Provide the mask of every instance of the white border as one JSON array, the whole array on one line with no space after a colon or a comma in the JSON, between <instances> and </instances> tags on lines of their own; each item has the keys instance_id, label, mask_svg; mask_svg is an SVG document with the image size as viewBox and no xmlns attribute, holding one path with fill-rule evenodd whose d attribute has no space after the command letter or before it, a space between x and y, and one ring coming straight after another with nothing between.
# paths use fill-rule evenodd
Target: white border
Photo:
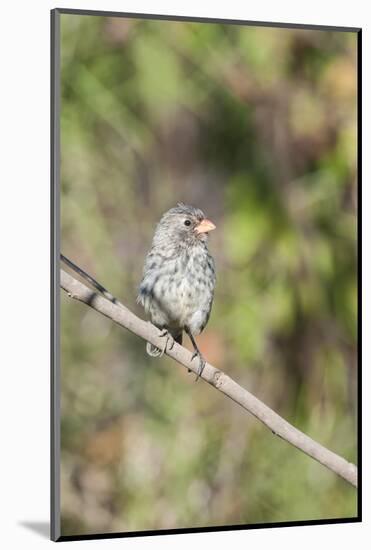
<instances>
[{"instance_id":1,"label":"white border","mask_svg":"<svg viewBox=\"0 0 371 550\"><path fill-rule=\"evenodd\" d=\"M369 31L370 17L366 12L367 2L356 0L350 3L322 2L264 1L244 3L231 0L219 4L209 1L141 1L98 0L61 2L19 0L2 6L1 57L1 132L3 136L1 162L1 246L2 250L1 287L1 402L0 536L5 548L35 548L55 544L25 526L21 522L47 522L49 518L49 177L49 33L50 9L58 7L212 17L327 25L363 27L363 61L364 98L370 97L370 45ZM167 549L175 543L179 548L234 545L237 549L246 547L298 549L332 546L339 550L362 545L362 539L371 538L370 514L367 496L370 488L369 463L369 441L366 437L370 398L364 397L364 423L366 427L364 441L364 524L320 526L217 533L210 533L129 539L70 542L69 547L123 546L131 548ZM370 259L367 245L370 234L370 186L366 184L371 180L367 160L370 155L370 102L365 102L363 139L364 159L363 188L364 236L364 282L371 280ZM371 388L369 370L370 363L369 334L371 301L368 285L364 284L364 361L363 388Z\"/></svg>"}]
</instances>

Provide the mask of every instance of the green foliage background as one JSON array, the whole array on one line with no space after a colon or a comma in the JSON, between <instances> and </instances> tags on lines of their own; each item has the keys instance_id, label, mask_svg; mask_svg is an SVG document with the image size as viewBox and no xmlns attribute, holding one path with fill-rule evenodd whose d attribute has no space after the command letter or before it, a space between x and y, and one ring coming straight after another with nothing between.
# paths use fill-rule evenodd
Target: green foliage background
<instances>
[{"instance_id":1,"label":"green foliage background","mask_svg":"<svg viewBox=\"0 0 371 550\"><path fill-rule=\"evenodd\" d=\"M356 33L337 32L65 15L61 15L61 251L90 273L137 314L144 315L135 301L143 263L157 221L164 211L181 200L202 208L218 227L210 236L210 248L216 260L218 280L212 317L199 342L204 355L304 432L351 461L356 461L356 358L357 308L356 292ZM146 356L144 342L61 293L62 462L62 534L72 534L349 517L356 515L356 491L341 479L279 439L233 403L164 357L158 361Z\"/></svg>"}]
</instances>

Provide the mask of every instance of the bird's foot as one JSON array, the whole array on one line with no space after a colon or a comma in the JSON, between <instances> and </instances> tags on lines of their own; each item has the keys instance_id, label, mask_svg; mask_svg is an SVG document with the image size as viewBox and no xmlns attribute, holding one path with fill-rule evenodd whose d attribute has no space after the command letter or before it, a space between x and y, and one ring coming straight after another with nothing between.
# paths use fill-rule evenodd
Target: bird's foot
<instances>
[{"instance_id":1,"label":"bird's foot","mask_svg":"<svg viewBox=\"0 0 371 550\"><path fill-rule=\"evenodd\" d=\"M173 337L168 330L164 328L165 329L162 329L159 335L159 337L166 337L165 343L162 350L161 349L161 354L158 356L162 357L167 350L171 350L173 348L174 344L174 339Z\"/></svg>"},{"instance_id":2,"label":"bird's foot","mask_svg":"<svg viewBox=\"0 0 371 550\"><path fill-rule=\"evenodd\" d=\"M199 365L196 378L195 381L197 381L200 376L201 376L205 366L206 362L202 355L199 351L195 351L192 356L191 361L196 357L200 358L199 359Z\"/></svg>"}]
</instances>

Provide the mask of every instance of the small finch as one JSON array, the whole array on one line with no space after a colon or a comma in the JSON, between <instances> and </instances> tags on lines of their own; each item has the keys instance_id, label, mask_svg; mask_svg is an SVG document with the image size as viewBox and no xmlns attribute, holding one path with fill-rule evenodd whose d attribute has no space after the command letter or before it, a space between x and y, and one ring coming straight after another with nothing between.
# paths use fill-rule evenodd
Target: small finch
<instances>
[{"instance_id":1,"label":"small finch","mask_svg":"<svg viewBox=\"0 0 371 550\"><path fill-rule=\"evenodd\" d=\"M144 308L154 325L161 329L161 336L166 337L164 348L161 350L148 342L146 348L148 354L154 357L163 355L169 345L170 350L175 341L181 344L183 330L188 334L194 348L193 358L199 357L198 379L202 372L206 362L198 348L194 337L201 333L208 321L211 310L216 279L214 261L208 250L207 244L208 232L215 229L215 225L207 219L201 210L181 203L170 209L162 217L156 228L151 248L146 258L137 300Z\"/></svg>"}]
</instances>

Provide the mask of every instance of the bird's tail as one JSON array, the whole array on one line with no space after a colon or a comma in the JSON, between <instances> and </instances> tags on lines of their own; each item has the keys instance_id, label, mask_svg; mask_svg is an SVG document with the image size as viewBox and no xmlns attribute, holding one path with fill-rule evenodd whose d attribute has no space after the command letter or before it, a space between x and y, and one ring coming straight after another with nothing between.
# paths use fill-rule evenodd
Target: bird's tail
<instances>
[{"instance_id":1,"label":"bird's tail","mask_svg":"<svg viewBox=\"0 0 371 550\"><path fill-rule=\"evenodd\" d=\"M152 357L158 357L162 355L163 354L163 350L154 345L149 342L147 342L146 347L146 353ZM173 334L174 341L180 344L181 346L182 342L182 333L176 335L174 336ZM165 341L164 344L165 346Z\"/></svg>"}]
</instances>

